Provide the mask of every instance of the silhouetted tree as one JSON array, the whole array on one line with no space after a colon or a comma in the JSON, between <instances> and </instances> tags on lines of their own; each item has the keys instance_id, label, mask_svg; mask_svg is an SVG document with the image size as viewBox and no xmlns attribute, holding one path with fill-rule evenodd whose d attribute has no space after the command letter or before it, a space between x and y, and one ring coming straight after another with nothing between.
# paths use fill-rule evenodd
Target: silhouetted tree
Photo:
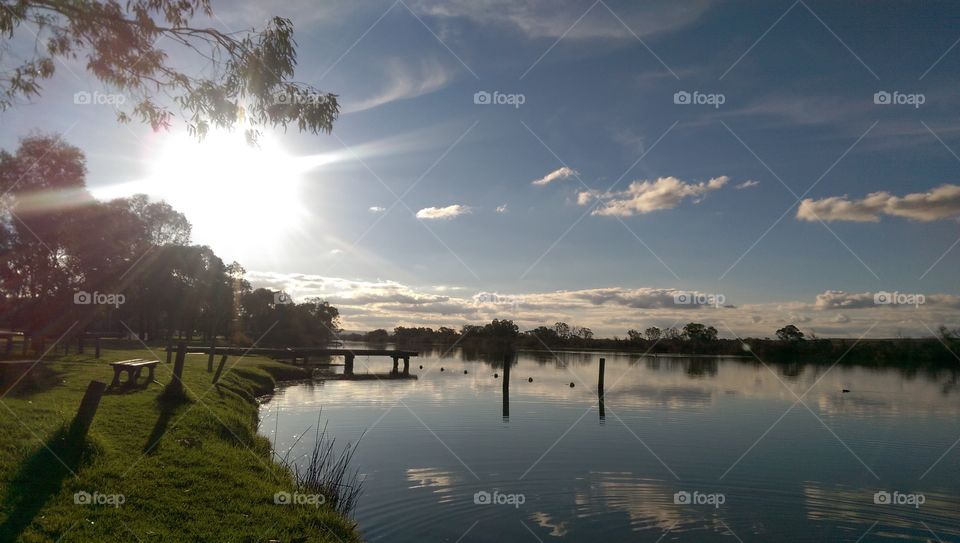
<instances>
[{"instance_id":1,"label":"silhouetted tree","mask_svg":"<svg viewBox=\"0 0 960 543\"><path fill-rule=\"evenodd\" d=\"M24 60L8 54L1 58L18 64L4 67L0 85L0 112L18 100L41 95L43 81L54 75L57 59L68 62L82 55L87 58L86 68L100 80L133 98L130 109L118 110L118 121L127 122L135 115L155 129L169 126L173 113L162 102L171 97L192 133L203 136L211 126L232 128L241 119L258 127L295 125L302 131L329 132L339 112L337 97L292 81L297 63L292 21L274 16L260 32L226 33L214 28L195 25L196 18L213 16L209 0L131 0L127 1L13 0L0 2L0 34L5 40L24 39L39 45ZM201 78L181 70L159 46L171 43L205 63ZM247 130L248 139L256 139L257 129Z\"/></svg>"},{"instance_id":2,"label":"silhouetted tree","mask_svg":"<svg viewBox=\"0 0 960 543\"><path fill-rule=\"evenodd\" d=\"M782 341L788 341L792 342L801 341L805 339L804 333L801 331L795 325L791 324L777 330L776 333L777 338Z\"/></svg>"}]
</instances>

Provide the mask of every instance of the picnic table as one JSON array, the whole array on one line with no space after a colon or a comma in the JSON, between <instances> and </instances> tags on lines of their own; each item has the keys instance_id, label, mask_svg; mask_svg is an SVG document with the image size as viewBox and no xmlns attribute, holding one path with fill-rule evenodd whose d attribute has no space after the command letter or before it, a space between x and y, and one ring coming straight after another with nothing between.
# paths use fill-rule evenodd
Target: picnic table
<instances>
[{"instance_id":1,"label":"picnic table","mask_svg":"<svg viewBox=\"0 0 960 543\"><path fill-rule=\"evenodd\" d=\"M127 386L134 386L139 378L143 369L148 369L149 373L147 382L153 381L155 369L159 361L157 360L134 359L110 363L114 371L114 376L110 387L117 387L121 385L121 381L120 377L123 372L127 372Z\"/></svg>"}]
</instances>

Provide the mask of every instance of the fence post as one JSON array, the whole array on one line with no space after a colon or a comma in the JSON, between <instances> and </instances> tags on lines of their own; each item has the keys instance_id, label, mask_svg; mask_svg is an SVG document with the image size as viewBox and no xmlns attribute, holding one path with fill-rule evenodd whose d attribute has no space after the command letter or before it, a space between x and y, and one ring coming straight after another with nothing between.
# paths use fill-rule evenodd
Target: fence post
<instances>
[{"instance_id":1,"label":"fence post","mask_svg":"<svg viewBox=\"0 0 960 543\"><path fill-rule=\"evenodd\" d=\"M209 350L207 371L209 373L213 371L213 363L215 355L216 341L214 337L211 341L211 345Z\"/></svg>"},{"instance_id":2,"label":"fence post","mask_svg":"<svg viewBox=\"0 0 960 543\"><path fill-rule=\"evenodd\" d=\"M171 391L176 394L181 394L183 391L182 377L183 373L187 346L185 342L180 342L178 345L177 353L174 365L173 378L171 382Z\"/></svg>"},{"instance_id":3,"label":"fence post","mask_svg":"<svg viewBox=\"0 0 960 543\"><path fill-rule=\"evenodd\" d=\"M84 338L81 334L78 338L78 354L84 354L85 347L84 342Z\"/></svg>"},{"instance_id":4,"label":"fence post","mask_svg":"<svg viewBox=\"0 0 960 543\"><path fill-rule=\"evenodd\" d=\"M101 355L101 339L102 338L99 337L95 338L95 356L98 360L99 359Z\"/></svg>"},{"instance_id":5,"label":"fence post","mask_svg":"<svg viewBox=\"0 0 960 543\"><path fill-rule=\"evenodd\" d=\"M218 382L228 358L228 355L224 354L221 358L217 369L212 382L215 384Z\"/></svg>"},{"instance_id":6,"label":"fence post","mask_svg":"<svg viewBox=\"0 0 960 543\"><path fill-rule=\"evenodd\" d=\"M10 354L13 348L13 337L11 336L7 336L6 341L5 355L9 355Z\"/></svg>"},{"instance_id":7,"label":"fence post","mask_svg":"<svg viewBox=\"0 0 960 543\"><path fill-rule=\"evenodd\" d=\"M172 355L174 351L172 343L172 341L168 341L166 349L166 362L167 364L171 363L172 359Z\"/></svg>"}]
</instances>

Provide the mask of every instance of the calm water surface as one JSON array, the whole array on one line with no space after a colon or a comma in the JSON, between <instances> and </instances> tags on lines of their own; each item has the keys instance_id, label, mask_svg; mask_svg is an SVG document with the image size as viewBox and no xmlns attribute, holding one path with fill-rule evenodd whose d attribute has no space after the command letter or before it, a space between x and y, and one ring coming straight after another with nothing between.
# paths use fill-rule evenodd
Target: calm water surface
<instances>
[{"instance_id":1,"label":"calm water surface","mask_svg":"<svg viewBox=\"0 0 960 543\"><path fill-rule=\"evenodd\" d=\"M365 489L355 516L367 540L391 542L704 541L960 541L960 445L960 392L955 371L908 373L896 370L808 365L761 365L754 360L647 357L629 354L520 352L510 373L509 416L504 416L501 360L458 351L425 353L410 363L415 380L321 381L283 386L261 409L261 430L283 455L308 428L315 428L319 412L338 442L355 441L366 431L353 462L365 478ZM356 373L390 371L389 358L357 358ZM599 356L606 357L603 415L596 399ZM313 445L305 438L294 447L290 458L301 458ZM876 492L889 492L891 500L923 503L875 503ZM484 503L484 491L512 504Z\"/></svg>"}]
</instances>

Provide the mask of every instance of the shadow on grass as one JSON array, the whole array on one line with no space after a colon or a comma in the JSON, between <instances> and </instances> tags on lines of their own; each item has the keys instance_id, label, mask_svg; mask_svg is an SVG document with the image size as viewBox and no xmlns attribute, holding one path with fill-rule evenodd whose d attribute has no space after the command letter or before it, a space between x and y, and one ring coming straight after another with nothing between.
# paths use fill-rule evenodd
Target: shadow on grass
<instances>
[{"instance_id":1,"label":"shadow on grass","mask_svg":"<svg viewBox=\"0 0 960 543\"><path fill-rule=\"evenodd\" d=\"M81 466L89 462L98 451L97 447L89 441L78 437L74 429L63 426L48 439L46 443L27 458L13 477L3 501L7 516L0 528L0 541L16 541L52 496L57 495L60 491L64 480L75 475Z\"/></svg>"},{"instance_id":2,"label":"shadow on grass","mask_svg":"<svg viewBox=\"0 0 960 543\"><path fill-rule=\"evenodd\" d=\"M177 393L169 386L164 392L159 395L156 401L160 414L152 430L142 451L146 455L152 455L159 451L159 444L166 433L170 422L173 416L179 407L189 402L189 399L181 393Z\"/></svg>"},{"instance_id":3,"label":"shadow on grass","mask_svg":"<svg viewBox=\"0 0 960 543\"><path fill-rule=\"evenodd\" d=\"M31 368L25 375L15 374L8 375L6 382L0 382L0 392L8 396L20 398L43 392L58 386L63 382L66 372L54 370L48 362L40 362Z\"/></svg>"}]
</instances>

